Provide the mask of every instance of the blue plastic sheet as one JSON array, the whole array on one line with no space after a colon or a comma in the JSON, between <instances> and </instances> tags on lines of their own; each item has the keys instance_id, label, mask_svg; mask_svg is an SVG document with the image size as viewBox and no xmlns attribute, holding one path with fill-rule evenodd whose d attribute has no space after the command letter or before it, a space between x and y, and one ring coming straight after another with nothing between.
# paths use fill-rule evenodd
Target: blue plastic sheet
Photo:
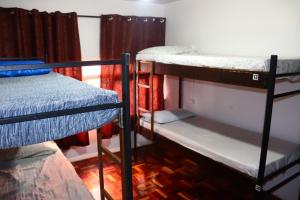
<instances>
[{"instance_id":1,"label":"blue plastic sheet","mask_svg":"<svg viewBox=\"0 0 300 200\"><path fill-rule=\"evenodd\" d=\"M38 75L47 74L51 72L51 69L49 68L45 68L41 69L28 69L24 70L6 71L0 71L0 78L6 77L10 77L27 76ZM40 60L20 60L16 61L0 61L0 66L5 66L20 65L24 65L39 64L43 64L44 62Z\"/></svg>"}]
</instances>

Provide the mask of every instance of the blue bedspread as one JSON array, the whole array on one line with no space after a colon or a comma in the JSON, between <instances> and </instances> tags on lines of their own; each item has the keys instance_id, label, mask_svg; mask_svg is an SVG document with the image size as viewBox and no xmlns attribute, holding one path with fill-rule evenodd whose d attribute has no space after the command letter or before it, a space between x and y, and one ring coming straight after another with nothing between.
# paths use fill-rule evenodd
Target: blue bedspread
<instances>
[{"instance_id":1,"label":"blue bedspread","mask_svg":"<svg viewBox=\"0 0 300 200\"><path fill-rule=\"evenodd\" d=\"M96 88L71 78L55 73L35 76L8 78L0 78L0 118L51 111L89 106L93 105L118 102L118 98L116 93L112 91ZM9 148L23 146L62 138L73 135L79 132L95 129L113 120L118 116L119 109L112 109L53 118L32 121L6 125L0 125L0 148Z\"/></svg>"}]
</instances>

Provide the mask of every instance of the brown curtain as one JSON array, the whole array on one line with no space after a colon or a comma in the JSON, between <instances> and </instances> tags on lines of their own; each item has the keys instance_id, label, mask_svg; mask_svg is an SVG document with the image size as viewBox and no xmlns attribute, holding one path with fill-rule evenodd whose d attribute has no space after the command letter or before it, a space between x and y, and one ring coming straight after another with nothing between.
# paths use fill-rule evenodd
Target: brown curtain
<instances>
[{"instance_id":1,"label":"brown curtain","mask_svg":"<svg viewBox=\"0 0 300 200\"><path fill-rule=\"evenodd\" d=\"M101 59L119 59L122 53L127 52L131 54L131 60L130 71L132 75L134 58L135 54L141 50L150 47L157 46L161 46L165 44L165 19L161 18L112 15L103 15L101 19L100 36L100 55ZM118 91L119 98L121 98L121 66L117 65L113 66L101 66L101 87L107 89ZM155 76L154 81L154 110L160 110L164 109L163 86L163 76ZM140 89L140 105L149 110L149 92L145 89ZM117 133L117 129L114 125L110 124L100 129L105 137L110 137L112 134ZM134 99L133 93L134 85L132 79L130 83L131 95L131 115L133 115L133 101ZM149 77L145 77L139 81L149 84Z\"/></svg>"},{"instance_id":2,"label":"brown curtain","mask_svg":"<svg viewBox=\"0 0 300 200\"><path fill-rule=\"evenodd\" d=\"M69 13L65 14L58 12L53 13L41 12L34 10L29 11L24 9L14 8L0 8L0 57L20 57L24 58L33 57L37 57L44 58L47 54L47 62L53 62L76 61L81 61L81 54L77 18L76 13ZM61 148L66 149L73 145L85 146L89 144L88 133L79 133L79 134L57 141L58 144ZM54 71L74 78L80 80L82 79L81 67L74 68L54 69Z\"/></svg>"}]
</instances>

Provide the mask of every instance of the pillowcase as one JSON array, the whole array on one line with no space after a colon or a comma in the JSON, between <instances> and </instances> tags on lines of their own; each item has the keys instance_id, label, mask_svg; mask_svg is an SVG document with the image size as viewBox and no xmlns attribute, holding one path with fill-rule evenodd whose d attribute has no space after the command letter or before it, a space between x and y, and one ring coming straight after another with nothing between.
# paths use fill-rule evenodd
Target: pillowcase
<instances>
[{"instance_id":1,"label":"pillowcase","mask_svg":"<svg viewBox=\"0 0 300 200\"><path fill-rule=\"evenodd\" d=\"M42 69L29 69L23 70L5 71L0 71L0 78L6 77L10 77L27 76L38 75L47 74L51 72L51 69L49 68L46 68ZM43 64L45 62L38 60L22 60L24 61L18 60L20 61L0 61L0 66L4 66L21 65L39 64Z\"/></svg>"},{"instance_id":2,"label":"pillowcase","mask_svg":"<svg viewBox=\"0 0 300 200\"><path fill-rule=\"evenodd\" d=\"M196 52L193 48L189 47L179 46L156 46L158 47L153 47L145 49L139 52L139 54L151 54L168 55L184 54L188 54L191 53Z\"/></svg>"},{"instance_id":3,"label":"pillowcase","mask_svg":"<svg viewBox=\"0 0 300 200\"><path fill-rule=\"evenodd\" d=\"M169 110L155 111L154 114L154 122L156 123L163 124L184 119L195 116L193 113L182 109L178 109L176 110ZM145 121L150 122L151 122L151 114L149 113L145 113L141 114L144 118Z\"/></svg>"}]
</instances>

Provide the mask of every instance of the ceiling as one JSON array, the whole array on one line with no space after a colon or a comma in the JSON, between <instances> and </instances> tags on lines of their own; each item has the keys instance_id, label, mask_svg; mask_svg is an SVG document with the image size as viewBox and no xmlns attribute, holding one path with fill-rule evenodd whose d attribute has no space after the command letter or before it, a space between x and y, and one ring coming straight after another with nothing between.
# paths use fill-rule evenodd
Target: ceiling
<instances>
[{"instance_id":1,"label":"ceiling","mask_svg":"<svg viewBox=\"0 0 300 200\"><path fill-rule=\"evenodd\" d=\"M134 1L149 2L161 4L164 4L176 1L180 1L178 0L125 0L128 1Z\"/></svg>"}]
</instances>

